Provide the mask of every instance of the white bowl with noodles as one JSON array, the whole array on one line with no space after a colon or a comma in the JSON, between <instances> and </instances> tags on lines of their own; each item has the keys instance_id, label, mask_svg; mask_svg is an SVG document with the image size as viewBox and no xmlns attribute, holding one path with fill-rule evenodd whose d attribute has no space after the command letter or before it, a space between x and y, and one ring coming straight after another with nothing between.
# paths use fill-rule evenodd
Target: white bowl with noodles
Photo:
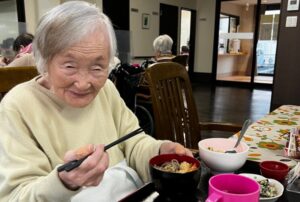
<instances>
[{"instance_id":1,"label":"white bowl with noodles","mask_svg":"<svg viewBox=\"0 0 300 202\"><path fill-rule=\"evenodd\" d=\"M260 191L260 202L274 202L278 200L282 195L284 191L284 188L282 184L278 181L274 179L268 178L263 177L265 176L255 174L247 173L241 173L239 174L248 177L257 181L258 182L262 180L268 180L268 185L260 185L261 187ZM273 195L268 197L269 196L263 196L262 189L263 188L262 186L264 186L264 190L267 189L275 190L276 192L277 193Z\"/></svg>"},{"instance_id":2,"label":"white bowl with noodles","mask_svg":"<svg viewBox=\"0 0 300 202\"><path fill-rule=\"evenodd\" d=\"M249 146L245 143L241 141L236 149L236 153L225 153L225 151L232 150L236 143L236 139L222 138L208 138L201 140L198 144L199 150L199 154L200 158L211 171L213 174L224 173L232 173L242 167L246 161L248 156Z\"/></svg>"},{"instance_id":3,"label":"white bowl with noodles","mask_svg":"<svg viewBox=\"0 0 300 202\"><path fill-rule=\"evenodd\" d=\"M152 181L154 184L155 189L160 195L164 195L170 197L176 200L183 196L193 196L196 194L196 190L200 180L201 171L200 166L200 162L195 158L189 156L173 154L162 154L151 158L149 162ZM179 171L173 167L181 166ZM186 197L181 201L189 201ZM174 170L177 170L175 173Z\"/></svg>"}]
</instances>

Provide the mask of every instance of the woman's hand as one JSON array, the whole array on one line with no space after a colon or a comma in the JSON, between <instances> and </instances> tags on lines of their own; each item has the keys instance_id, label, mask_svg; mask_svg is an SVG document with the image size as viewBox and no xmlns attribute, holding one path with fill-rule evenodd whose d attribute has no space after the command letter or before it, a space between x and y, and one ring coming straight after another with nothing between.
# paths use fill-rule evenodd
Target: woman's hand
<instances>
[{"instance_id":1,"label":"woman's hand","mask_svg":"<svg viewBox=\"0 0 300 202\"><path fill-rule=\"evenodd\" d=\"M166 154L173 153L181 155L193 156L191 151L190 150L186 148L182 145L178 143L172 142L165 142L161 145L160 150L160 154Z\"/></svg>"},{"instance_id":2,"label":"woman's hand","mask_svg":"<svg viewBox=\"0 0 300 202\"><path fill-rule=\"evenodd\" d=\"M91 144L84 147L80 148L76 150L71 150L66 153L64 159L65 163L69 162L73 160L79 159L89 155L82 163L80 166L69 172L64 171L58 173L59 177L63 183L68 189L72 190L76 190L83 186L97 186L102 180L105 170L108 168L109 162L108 154L104 150L104 145L98 145L96 146Z\"/></svg>"}]
</instances>

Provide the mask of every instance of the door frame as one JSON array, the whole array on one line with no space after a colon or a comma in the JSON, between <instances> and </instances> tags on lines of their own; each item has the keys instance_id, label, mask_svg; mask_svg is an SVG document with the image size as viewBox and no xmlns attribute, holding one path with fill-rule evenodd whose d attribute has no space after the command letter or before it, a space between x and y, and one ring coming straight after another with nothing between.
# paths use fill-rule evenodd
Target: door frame
<instances>
[{"instance_id":1,"label":"door frame","mask_svg":"<svg viewBox=\"0 0 300 202\"><path fill-rule=\"evenodd\" d=\"M176 54L177 56L178 46L178 39L179 31L178 33L179 21L179 14L180 10L178 6L171 5L163 3L161 3L159 4L160 8L158 9L160 9L159 28L159 35L166 34L167 34L172 38L173 42L172 50L172 54ZM165 15L164 14L163 8L167 8L166 7L176 10L177 10L176 15L177 16L172 18L176 18L175 19L170 21L173 22L177 22L175 26L173 27L172 28L172 23L169 23L163 24L164 20L161 19L166 19L162 17L166 15L168 20L168 18L173 17L169 15L171 15L171 13L169 13ZM173 32L169 29L173 29L176 30L176 33L170 33Z\"/></svg>"},{"instance_id":2,"label":"door frame","mask_svg":"<svg viewBox=\"0 0 300 202\"><path fill-rule=\"evenodd\" d=\"M252 55L253 55L251 67L251 78L250 82L227 81L221 81L216 79L217 77L217 69L218 53L219 25L219 17L221 13L221 5L222 1L228 1L226 0L222 0L220 1L216 1L215 12L215 25L213 49L212 73L212 80L214 84L228 85L233 86L245 87L254 88L260 88L258 87L264 88L271 89L273 85L274 84L256 83L254 81L255 72L256 64L256 49L258 40L259 32L260 13L261 5L261 0L257 0L257 5L255 11L255 27L253 39L253 48Z\"/></svg>"},{"instance_id":3,"label":"door frame","mask_svg":"<svg viewBox=\"0 0 300 202\"><path fill-rule=\"evenodd\" d=\"M189 8L176 6L178 9L178 13L177 28L180 27L181 11L182 9L191 11L191 19L190 34L189 61L188 60L189 67L188 71L189 75L193 75L194 73L194 66L195 50L196 32L197 15L197 11ZM177 37L176 42L174 38L173 41L174 39L173 47L174 48L176 49L176 54L178 50L180 53L180 48L177 42L180 40L180 33L178 28L177 30ZM162 3L160 3L160 5L163 4L168 6L168 4ZM164 34L160 31L159 29L159 34ZM176 47L174 47L175 44ZM169 5L172 6L174 5ZM161 8L160 9L161 11Z\"/></svg>"},{"instance_id":4,"label":"door frame","mask_svg":"<svg viewBox=\"0 0 300 202\"><path fill-rule=\"evenodd\" d=\"M189 65L188 71L189 75L192 75L194 71L194 67L195 49L196 31L196 21L197 11L193 9L182 7L181 7L179 11L181 14L181 10L187 10L191 12L190 32L189 49L188 65ZM179 48L180 50L180 47Z\"/></svg>"}]
</instances>

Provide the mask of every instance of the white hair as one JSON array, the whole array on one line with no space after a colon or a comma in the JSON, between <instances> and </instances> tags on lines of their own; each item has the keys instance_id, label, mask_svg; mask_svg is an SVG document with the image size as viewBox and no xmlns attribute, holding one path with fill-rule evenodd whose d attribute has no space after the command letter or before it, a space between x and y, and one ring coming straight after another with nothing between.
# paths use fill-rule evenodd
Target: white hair
<instances>
[{"instance_id":1,"label":"white hair","mask_svg":"<svg viewBox=\"0 0 300 202\"><path fill-rule=\"evenodd\" d=\"M33 43L33 49L38 71L42 74L47 72L48 70L47 66L49 61L57 54L79 41L88 34L99 28L108 34L110 47L110 62L113 61L117 51L116 36L110 19L104 14L95 5L82 1L70 1L53 8L42 17L38 25Z\"/></svg>"},{"instance_id":2,"label":"white hair","mask_svg":"<svg viewBox=\"0 0 300 202\"><path fill-rule=\"evenodd\" d=\"M153 45L154 51L162 54L170 54L172 53L171 49L172 49L173 42L172 38L168 35L164 34L159 36L153 41Z\"/></svg>"}]
</instances>

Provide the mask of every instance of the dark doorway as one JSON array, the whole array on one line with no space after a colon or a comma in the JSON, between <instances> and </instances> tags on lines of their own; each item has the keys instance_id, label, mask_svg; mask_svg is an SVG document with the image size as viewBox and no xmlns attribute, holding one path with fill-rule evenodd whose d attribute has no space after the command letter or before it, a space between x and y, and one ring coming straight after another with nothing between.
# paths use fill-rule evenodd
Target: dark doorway
<instances>
[{"instance_id":1,"label":"dark doorway","mask_svg":"<svg viewBox=\"0 0 300 202\"><path fill-rule=\"evenodd\" d=\"M118 30L129 30L129 0L121 0L123 1L115 0L103 0L103 11L111 20L115 29Z\"/></svg>"},{"instance_id":2,"label":"dark doorway","mask_svg":"<svg viewBox=\"0 0 300 202\"><path fill-rule=\"evenodd\" d=\"M160 4L160 19L159 34L166 34L170 36L173 40L172 54L177 55L177 51L178 27L178 7L164 4Z\"/></svg>"},{"instance_id":3,"label":"dark doorway","mask_svg":"<svg viewBox=\"0 0 300 202\"><path fill-rule=\"evenodd\" d=\"M194 10L190 10L191 12L191 28L190 33L189 50L189 59L188 63L189 67L188 71L190 75L194 72L194 62L195 50L195 46L196 24L196 11Z\"/></svg>"}]
</instances>

